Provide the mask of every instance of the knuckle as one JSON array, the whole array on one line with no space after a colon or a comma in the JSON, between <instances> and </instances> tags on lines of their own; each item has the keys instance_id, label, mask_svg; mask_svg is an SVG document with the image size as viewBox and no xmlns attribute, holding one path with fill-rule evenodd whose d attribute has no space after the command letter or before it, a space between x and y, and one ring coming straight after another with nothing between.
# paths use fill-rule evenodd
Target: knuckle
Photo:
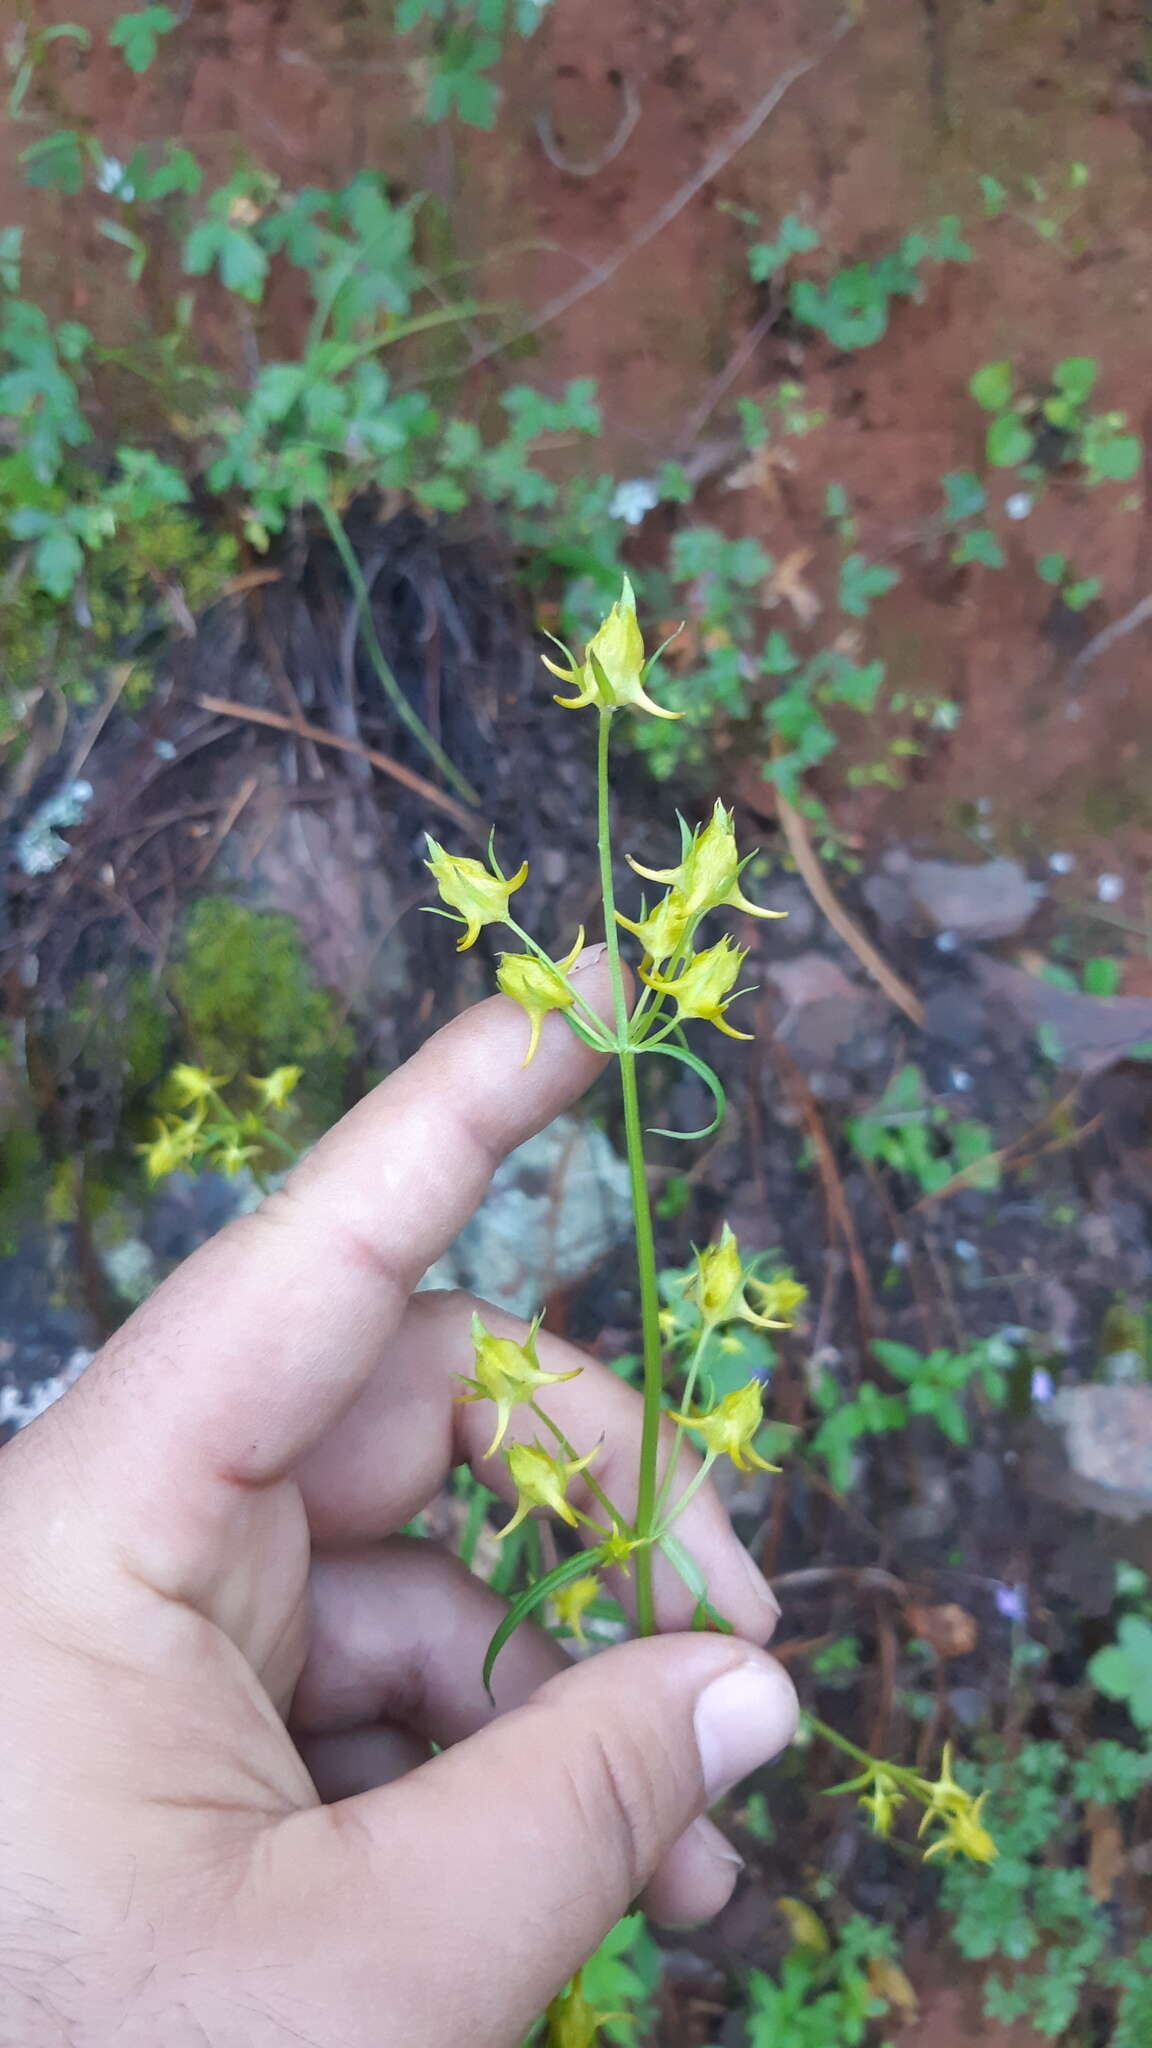
<instances>
[{"instance_id":1,"label":"knuckle","mask_svg":"<svg viewBox=\"0 0 1152 2048\"><path fill-rule=\"evenodd\" d=\"M668 1764L659 1745L640 1741L630 1730L615 1728L608 1734L594 1727L586 1730L579 1750L572 1760L573 1786L593 1852L599 1863L610 1857L614 1863L621 1898L625 1905L641 1891L656 1865L664 1845L661 1820L666 1801L660 1779L661 1764Z\"/></svg>"}]
</instances>

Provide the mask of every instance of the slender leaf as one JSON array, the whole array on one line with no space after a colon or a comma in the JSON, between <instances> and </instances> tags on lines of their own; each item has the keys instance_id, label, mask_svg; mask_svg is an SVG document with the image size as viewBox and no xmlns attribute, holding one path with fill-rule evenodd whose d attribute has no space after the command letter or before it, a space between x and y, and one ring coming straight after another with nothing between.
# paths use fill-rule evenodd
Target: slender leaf
<instances>
[{"instance_id":1,"label":"slender leaf","mask_svg":"<svg viewBox=\"0 0 1152 2048\"><path fill-rule=\"evenodd\" d=\"M488 1645L482 1672L483 1683L489 1698L493 1699L490 1678L498 1656L517 1628L556 1591L590 1570L587 1554L580 1553L565 1560L558 1566L528 1587L511 1605Z\"/></svg>"},{"instance_id":2,"label":"slender leaf","mask_svg":"<svg viewBox=\"0 0 1152 2048\"><path fill-rule=\"evenodd\" d=\"M714 1135L719 1128L726 1110L726 1097L718 1078L704 1062L684 1047L665 1043L640 1048L646 1053L661 1054L680 1060L704 1082L716 1104L716 1114L708 1126L693 1132L680 1132L650 1126L650 1134L685 1142L702 1140Z\"/></svg>"}]
</instances>

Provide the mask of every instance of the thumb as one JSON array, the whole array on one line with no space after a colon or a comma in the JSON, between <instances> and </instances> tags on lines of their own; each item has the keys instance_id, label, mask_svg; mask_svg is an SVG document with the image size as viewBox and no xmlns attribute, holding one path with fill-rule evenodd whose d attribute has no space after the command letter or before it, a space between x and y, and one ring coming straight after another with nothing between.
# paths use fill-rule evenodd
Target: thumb
<instances>
[{"instance_id":1,"label":"thumb","mask_svg":"<svg viewBox=\"0 0 1152 2048\"><path fill-rule=\"evenodd\" d=\"M527 1704L388 1788L346 1803L361 1825L349 1832L374 1845L374 1867L406 1872L409 1882L385 1924L399 1935L395 1963L419 1972L420 2042L469 2040L470 2048L502 2048L517 2040L652 1879L655 1910L681 1920L706 1918L726 1902L740 1862L703 1814L707 1806L788 1744L798 1711L791 1681L767 1655L736 1639L694 1634L632 1642L597 1657L548 1682Z\"/></svg>"}]
</instances>

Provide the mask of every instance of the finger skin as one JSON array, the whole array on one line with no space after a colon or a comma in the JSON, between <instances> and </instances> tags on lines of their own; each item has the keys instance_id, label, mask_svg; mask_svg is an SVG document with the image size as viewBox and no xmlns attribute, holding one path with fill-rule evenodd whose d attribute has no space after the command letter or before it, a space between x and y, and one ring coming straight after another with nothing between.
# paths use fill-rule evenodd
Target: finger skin
<instances>
[{"instance_id":1,"label":"finger skin","mask_svg":"<svg viewBox=\"0 0 1152 2048\"><path fill-rule=\"evenodd\" d=\"M323 1901L327 1954L352 2012L366 2017L342 2039L342 2048L377 2048L381 2037L415 2048L444 2048L465 2038L472 2048L510 2048L653 1877L722 1785L705 1782L701 1729L704 1704L716 1684L753 1665L764 1707L734 1749L730 1777L738 1777L782 1748L794 1732L796 1708L790 1681L763 1653L720 1637L678 1636L635 1642L604 1653L554 1679L527 1704L395 1784L289 1822L277 1833L284 1887L297 1886L295 1920L302 1927ZM717 1910L735 1882L738 1866L722 1864L705 1839L674 1855L672 1888L658 1903L684 1921ZM431 1953L450 1957L451 1968L429 1970Z\"/></svg>"},{"instance_id":2,"label":"finger skin","mask_svg":"<svg viewBox=\"0 0 1152 2048\"><path fill-rule=\"evenodd\" d=\"M316 1561L311 1580L313 1624L309 1654L290 1713L291 1730L322 1797L329 1802L388 1785L430 1759L429 1742L442 1749L470 1738L509 1710L522 1706L570 1661L560 1647L529 1622L516 1631L495 1664L490 1694L480 1678L486 1646L507 1610L506 1604L455 1558L427 1543L402 1538ZM677 1925L709 1918L726 1902L743 1861L709 1820L696 1821L665 1855L645 1890L644 1903L652 1917Z\"/></svg>"},{"instance_id":3,"label":"finger skin","mask_svg":"<svg viewBox=\"0 0 1152 2048\"><path fill-rule=\"evenodd\" d=\"M294 1733L328 1733L385 1723L397 1724L445 1748L489 1725L499 1714L520 1706L568 1663L563 1651L540 1630L529 1626L517 1630L496 1667L490 1696L481 1678L486 1647L507 1612L507 1603L453 1557L428 1543L399 1538L355 1552L317 1559L311 1578L312 1626L308 1657L293 1702L290 1723Z\"/></svg>"}]
</instances>

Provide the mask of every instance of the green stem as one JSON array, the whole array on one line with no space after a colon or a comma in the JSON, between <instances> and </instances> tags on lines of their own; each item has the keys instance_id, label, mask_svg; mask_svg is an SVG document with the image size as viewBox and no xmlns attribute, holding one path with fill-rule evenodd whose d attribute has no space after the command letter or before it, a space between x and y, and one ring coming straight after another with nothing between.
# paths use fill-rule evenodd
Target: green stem
<instances>
[{"instance_id":1,"label":"green stem","mask_svg":"<svg viewBox=\"0 0 1152 2048\"><path fill-rule=\"evenodd\" d=\"M714 1324L707 1324L701 1329L689 1367L679 1405L681 1412L689 1412L706 1348L715 1328ZM676 1424L676 1434L656 1504L655 1512L658 1519L663 1516L685 1434L684 1424ZM677 1513L681 1512L685 1502L681 1501L677 1506Z\"/></svg>"},{"instance_id":2,"label":"green stem","mask_svg":"<svg viewBox=\"0 0 1152 2048\"><path fill-rule=\"evenodd\" d=\"M803 1723L810 1732L869 1770L881 1770L914 1796L923 1799L925 1793L931 1789L927 1782L914 1769L876 1758L853 1743L834 1728L806 1710Z\"/></svg>"},{"instance_id":3,"label":"green stem","mask_svg":"<svg viewBox=\"0 0 1152 2048\"><path fill-rule=\"evenodd\" d=\"M468 1570L473 1568L476 1550L488 1506L492 1503L494 1496L482 1483L472 1479L467 1514L459 1545L459 1558Z\"/></svg>"},{"instance_id":4,"label":"green stem","mask_svg":"<svg viewBox=\"0 0 1152 2048\"><path fill-rule=\"evenodd\" d=\"M673 1503L671 1511L666 1518L660 1521L656 1536L657 1541L662 1539L708 1479L713 1465L716 1461L716 1454L709 1454L681 1496ZM663 1513L663 1504L668 1488L668 1481L675 1469L675 1454L673 1454L657 1506L656 1512L659 1519Z\"/></svg>"},{"instance_id":5,"label":"green stem","mask_svg":"<svg viewBox=\"0 0 1152 2048\"><path fill-rule=\"evenodd\" d=\"M472 805L479 803L478 794L461 774L421 720L405 696L382 650L372 616L370 596L357 559L342 522L328 498L318 497L315 501L333 545L338 553L354 595L362 641L381 686L400 721L459 796Z\"/></svg>"},{"instance_id":6,"label":"green stem","mask_svg":"<svg viewBox=\"0 0 1152 2048\"><path fill-rule=\"evenodd\" d=\"M663 1370L654 1236L646 1175L636 1072L636 1049L628 1043L629 1016L616 919L612 861L608 767L611 712L603 709L599 715L597 775L598 807L598 848L606 943L614 1010L639 1282L643 1340L643 1420L634 1533L646 1546L636 1552L636 1610L638 1631L643 1637L655 1633L650 1541L655 1523Z\"/></svg>"}]
</instances>

